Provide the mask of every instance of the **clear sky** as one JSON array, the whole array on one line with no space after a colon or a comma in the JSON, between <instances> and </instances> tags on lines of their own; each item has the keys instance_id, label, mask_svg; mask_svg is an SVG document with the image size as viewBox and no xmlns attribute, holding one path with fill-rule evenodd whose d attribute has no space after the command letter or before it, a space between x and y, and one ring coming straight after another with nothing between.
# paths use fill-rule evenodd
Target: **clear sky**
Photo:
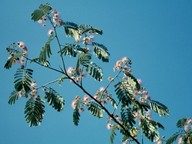
<instances>
[{"instance_id":1,"label":"clear sky","mask_svg":"<svg viewBox=\"0 0 192 144\"><path fill-rule=\"evenodd\" d=\"M38 56L40 50L47 38L47 28L42 28L36 23L32 21L30 16L33 10L37 8L42 3L50 3L52 7L58 10L65 21L71 21L80 24L89 24L99 28L103 29L104 33L102 36L98 36L97 40L107 46L111 55L109 64L104 64L104 81L110 75L114 75L112 67L117 59L126 56L132 60L134 73L138 78L143 80L144 85L148 90L152 98L161 102L168 106L170 110L170 116L167 118L152 116L165 126L165 130L160 133L168 137L176 131L175 124L178 119L192 116L191 109L192 96L191 92L192 72L192 0L163 0L159 1L151 0L123 0L119 1L99 0L65 0L61 1L47 0L36 1L28 0L19 0L15 1L9 0L2 0L1 5L0 14L1 18L0 37L0 43L1 53L0 60L1 80L0 84L1 88L0 103L0 144L10 144L14 143L23 144L60 144L67 143L104 144L109 143L109 132L106 128L106 119L101 120L95 117L90 116L88 112L83 113L78 127L74 126L72 120L72 113L71 102L76 95L84 95L70 84L66 84L58 87L57 90L63 96L66 101L65 109L60 113L57 113L46 104L46 113L43 122L39 127L31 128L26 124L24 117L24 112L25 100L18 101L15 105L11 106L7 103L9 95L13 89L13 75L16 69L8 70L3 68L8 56L4 49L13 42L24 41L28 47L30 56ZM42 84L58 77L58 75L33 65L36 68L34 77ZM106 86L106 83L100 83L93 81L87 87L91 92L95 92L100 86ZM117 137L117 142L121 141ZM64 36L63 40L67 40Z\"/></svg>"}]
</instances>

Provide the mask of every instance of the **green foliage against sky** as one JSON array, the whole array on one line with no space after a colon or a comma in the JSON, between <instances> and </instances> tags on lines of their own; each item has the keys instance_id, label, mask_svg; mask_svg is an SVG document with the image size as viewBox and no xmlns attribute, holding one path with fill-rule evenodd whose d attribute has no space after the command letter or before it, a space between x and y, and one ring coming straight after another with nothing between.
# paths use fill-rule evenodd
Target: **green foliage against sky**
<instances>
[{"instance_id":1,"label":"green foliage against sky","mask_svg":"<svg viewBox=\"0 0 192 144\"><path fill-rule=\"evenodd\" d=\"M58 124L55 117L49 114L52 108L62 113L58 115L68 115L65 120L70 118L72 123L79 126L79 129L87 127L83 125L85 118L90 118L89 114L97 117L100 119L90 120L86 120L87 124L92 122L98 126L96 121L101 121L106 123L107 127L111 132L102 131L103 134L108 133L112 144L120 141L129 142L134 141L139 142L134 138L137 137L140 142L147 139L159 143L168 139L167 144L176 141L174 140L190 141L190 129L182 131L185 133L176 133L170 138L162 136L163 132L158 129L166 129L165 133L170 131L167 127L167 120L169 121L173 115L162 123L158 122L166 119L156 117L158 116L165 117L170 113L168 107L171 107L171 113L175 113L172 107L174 105L177 113L181 114L175 104L169 105L170 97L174 94L174 103L178 103L175 100L180 95L185 95L182 87L170 90L172 86L178 87L183 79L187 74L181 77L178 73L183 70L185 63L179 64L187 58L186 54L176 65L180 65L180 69L174 69L174 63L171 68L166 66L160 70L161 64L156 65L151 72L149 67L143 67L142 63L155 64L159 62L158 55L152 50L139 52L133 56L129 46L137 48L136 44L145 47L144 41L151 35L149 28L148 35L140 39L140 35L135 31L130 39L131 29L127 26L122 29L113 29L113 34L109 35L109 28L113 28L113 24L117 24L117 17L109 27L105 27L106 19L102 19L103 25L100 24L98 18L96 22L92 20L88 20L84 19L85 13L81 20L77 18L77 23L71 22L71 20L76 21L73 17L68 17L63 13L59 12L46 3L34 10L36 6L30 8L28 15L33 11L31 16L32 20L41 25L28 23L31 28L35 25L38 35L31 36L30 42L24 38L29 37L32 32L28 31L28 34L24 34L25 27L23 27L23 35L16 38L12 39L13 34L7 39L11 40L5 44L16 41L6 48L9 55L7 60L5 60L4 67L10 71L5 70L9 78L13 78L12 82L14 86L11 91L8 87L10 94L8 101L11 105L15 104L13 110L23 110L26 122L31 126L43 125L31 131L37 131L45 126L49 126L55 121L55 129ZM111 71L113 66L110 63L119 58L120 54L125 50L126 56L130 55L134 63L133 68L130 59L126 57L118 60L114 68L115 74ZM165 63L169 49L162 55L159 48L155 50L161 55L161 63ZM92 25L99 26L102 30L89 25L77 24L85 21ZM15 121L11 121L10 125L22 119L22 117L14 117ZM136 77L139 76L150 82L144 83ZM163 89L170 83L169 90L158 91L157 89ZM179 35L183 33L177 33L169 40L170 42ZM130 41L133 37L137 34L138 41ZM169 55L169 60L167 64L172 63L172 58L174 55ZM191 126L187 124L190 119L183 123L182 127ZM182 21L176 23L170 28L174 29L175 25L181 25ZM151 46L156 47L154 44L159 42L153 39ZM174 54L178 49L179 43L171 53ZM170 47L169 43L162 40L159 46L165 43ZM164 78L173 80L169 83L165 82ZM43 74L42 76L38 71L41 66ZM155 75L157 83L153 84L153 78ZM185 44L189 45L188 38L185 38ZM169 72L172 69L175 70L170 77ZM45 31L48 31L49 38L45 36ZM177 82L172 78L177 74ZM161 99L165 104L160 103L157 99ZM145 77L146 71L151 76ZM163 84L157 82L162 78ZM183 42L181 36L178 42ZM127 52L123 47L129 47ZM162 32L158 32L160 39ZM146 26L140 23L141 28ZM105 41L105 36L110 38ZM179 11L184 4L177 9ZM158 61L154 61L155 55ZM136 13L137 9L131 11ZM89 137L95 139L94 135ZM183 51L177 54L182 55ZM8 99L9 94L5 93ZM175 17L180 17L177 13ZM180 30L185 31L180 26ZM122 41L125 37L127 41ZM70 88L65 90L65 86ZM76 91L77 87L81 91ZM187 101L185 107L188 108ZM110 76L106 73L111 72ZM189 87L186 83L185 88ZM67 17L63 20L61 17ZM164 70L167 70L166 76ZM51 75L47 73L52 71ZM150 94L146 88L149 88ZM3 138L5 142L6 135ZM69 109L71 104L72 110ZM187 12L187 8L183 11ZM141 15L145 15L144 11ZM126 22L120 24L125 25ZM130 32L126 32L128 28ZM131 45L135 42L135 46ZM137 28L137 23L134 23ZM190 28L187 32L190 33ZM121 30L121 35L118 34ZM138 63L142 65L137 66ZM132 29L135 29L133 25ZM186 101L186 99L181 100Z\"/></svg>"}]
</instances>

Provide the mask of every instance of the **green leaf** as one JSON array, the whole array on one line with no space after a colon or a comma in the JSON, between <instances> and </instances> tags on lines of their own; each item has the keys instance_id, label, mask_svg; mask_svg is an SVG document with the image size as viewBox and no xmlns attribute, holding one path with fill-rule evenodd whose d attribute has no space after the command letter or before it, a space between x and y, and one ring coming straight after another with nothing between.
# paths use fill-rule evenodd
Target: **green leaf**
<instances>
[{"instance_id":1,"label":"green leaf","mask_svg":"<svg viewBox=\"0 0 192 144\"><path fill-rule=\"evenodd\" d=\"M79 63L80 64L86 67L86 70L90 76L92 76L95 80L102 81L102 75L103 77L102 69L94 63L89 61L92 59L91 58L91 54L83 53L81 53L78 58L77 64L76 67L76 71L79 67Z\"/></svg>"},{"instance_id":2,"label":"green leaf","mask_svg":"<svg viewBox=\"0 0 192 144\"><path fill-rule=\"evenodd\" d=\"M37 21L43 17L44 16L44 12L42 10L36 9L31 15L31 19L35 21Z\"/></svg>"},{"instance_id":3,"label":"green leaf","mask_svg":"<svg viewBox=\"0 0 192 144\"><path fill-rule=\"evenodd\" d=\"M174 134L166 141L166 144L172 144L175 140L176 142L176 140L180 134L178 132Z\"/></svg>"},{"instance_id":4,"label":"green leaf","mask_svg":"<svg viewBox=\"0 0 192 144\"><path fill-rule=\"evenodd\" d=\"M155 121L145 118L144 118L140 120L140 127L141 127L143 132L147 138L153 142L155 141L153 140L156 140L160 138L159 133L157 129L160 128L164 129L164 127L159 123Z\"/></svg>"},{"instance_id":5,"label":"green leaf","mask_svg":"<svg viewBox=\"0 0 192 144\"><path fill-rule=\"evenodd\" d=\"M127 125L125 126L129 125L131 127L136 123L134 119L134 117L131 111L131 109L123 105L122 104L121 111L121 116L123 123L123 125Z\"/></svg>"},{"instance_id":6,"label":"green leaf","mask_svg":"<svg viewBox=\"0 0 192 144\"><path fill-rule=\"evenodd\" d=\"M94 63L92 62L88 62L83 65L86 67L86 70L90 76L92 76L95 80L102 81L103 73L101 68Z\"/></svg>"},{"instance_id":7,"label":"green leaf","mask_svg":"<svg viewBox=\"0 0 192 144\"><path fill-rule=\"evenodd\" d=\"M7 60L6 65L5 63L4 68L8 69L11 68L15 61L20 58L23 54L22 52L15 52L13 56Z\"/></svg>"},{"instance_id":8,"label":"green leaf","mask_svg":"<svg viewBox=\"0 0 192 144\"><path fill-rule=\"evenodd\" d=\"M67 36L70 36L74 38L76 42L79 40L80 36L80 34L78 30L78 25L74 23L70 22L65 22L64 25L65 32Z\"/></svg>"},{"instance_id":9,"label":"green leaf","mask_svg":"<svg viewBox=\"0 0 192 144\"><path fill-rule=\"evenodd\" d=\"M183 128L187 120L187 118L183 118L179 120L178 120L176 124L177 127L179 128Z\"/></svg>"},{"instance_id":10,"label":"green leaf","mask_svg":"<svg viewBox=\"0 0 192 144\"><path fill-rule=\"evenodd\" d=\"M153 111L157 113L161 116L168 116L169 115L169 111L167 107L163 104L157 101L151 100L150 101L150 108L153 110L155 110Z\"/></svg>"},{"instance_id":11,"label":"green leaf","mask_svg":"<svg viewBox=\"0 0 192 144\"><path fill-rule=\"evenodd\" d=\"M80 118L80 114L78 109L77 106L74 110L73 115L73 121L74 125L78 126Z\"/></svg>"},{"instance_id":12,"label":"green leaf","mask_svg":"<svg viewBox=\"0 0 192 144\"><path fill-rule=\"evenodd\" d=\"M138 89L136 90L140 90L140 85L137 80L133 75L128 72L123 73L128 77L128 81L129 83L132 87Z\"/></svg>"},{"instance_id":13,"label":"green leaf","mask_svg":"<svg viewBox=\"0 0 192 144\"><path fill-rule=\"evenodd\" d=\"M63 109L64 105L64 101L63 97L58 94L54 89L50 88L49 87L48 91L45 92L46 96L45 95L45 99L47 99L47 101L49 104L50 105L55 109L55 110L60 111Z\"/></svg>"},{"instance_id":14,"label":"green leaf","mask_svg":"<svg viewBox=\"0 0 192 144\"><path fill-rule=\"evenodd\" d=\"M123 82L117 82L119 83L115 84L115 92L120 102L125 105L128 105L132 103L132 100L130 95L127 91L125 87L124 89L123 86L122 88Z\"/></svg>"},{"instance_id":15,"label":"green leaf","mask_svg":"<svg viewBox=\"0 0 192 144\"><path fill-rule=\"evenodd\" d=\"M89 63L91 59L91 54L89 54L81 53L78 58L79 61L81 65L86 66L88 62Z\"/></svg>"},{"instance_id":16,"label":"green leaf","mask_svg":"<svg viewBox=\"0 0 192 144\"><path fill-rule=\"evenodd\" d=\"M13 61L14 63L15 57L13 56L10 58L9 58L4 66L4 68L8 69L12 67Z\"/></svg>"},{"instance_id":17,"label":"green leaf","mask_svg":"<svg viewBox=\"0 0 192 144\"><path fill-rule=\"evenodd\" d=\"M77 48L81 46L74 44L66 44L66 46L60 51L58 52L62 54L61 55L65 54L63 55L68 55L74 57L76 57L77 53Z\"/></svg>"},{"instance_id":18,"label":"green leaf","mask_svg":"<svg viewBox=\"0 0 192 144\"><path fill-rule=\"evenodd\" d=\"M16 91L21 91L23 89L27 94L31 89L31 87L30 86L32 82L32 76L33 70L31 69L26 69L18 68L14 76L14 80L15 80L14 82Z\"/></svg>"},{"instance_id":19,"label":"green leaf","mask_svg":"<svg viewBox=\"0 0 192 144\"><path fill-rule=\"evenodd\" d=\"M81 34L87 33L90 34L88 33L98 34L102 35L103 33L103 31L99 29L93 27L89 25L81 25L77 28L81 31Z\"/></svg>"},{"instance_id":20,"label":"green leaf","mask_svg":"<svg viewBox=\"0 0 192 144\"><path fill-rule=\"evenodd\" d=\"M45 14L50 12L51 9L52 11L52 7L47 3L45 4L41 4L39 7L39 9L43 11Z\"/></svg>"},{"instance_id":21,"label":"green leaf","mask_svg":"<svg viewBox=\"0 0 192 144\"><path fill-rule=\"evenodd\" d=\"M112 97L108 97L110 101L112 106L113 106L114 109L117 109L117 105L118 106L116 102Z\"/></svg>"},{"instance_id":22,"label":"green leaf","mask_svg":"<svg viewBox=\"0 0 192 144\"><path fill-rule=\"evenodd\" d=\"M40 63L44 63L48 62L47 64L49 65L49 63L47 60L47 56L49 59L52 54L50 46L51 41L56 37L53 35L51 35L48 40L45 44L40 53L39 58L40 59L38 59Z\"/></svg>"},{"instance_id":23,"label":"green leaf","mask_svg":"<svg viewBox=\"0 0 192 144\"><path fill-rule=\"evenodd\" d=\"M94 47L94 52L98 58L102 60L104 62L109 62L109 58L110 54L109 54L108 50L104 45L96 43L97 42L93 42L92 44Z\"/></svg>"},{"instance_id":24,"label":"green leaf","mask_svg":"<svg viewBox=\"0 0 192 144\"><path fill-rule=\"evenodd\" d=\"M10 105L15 104L16 100L18 100L18 92L17 91L13 91L10 96L8 102Z\"/></svg>"},{"instance_id":25,"label":"green leaf","mask_svg":"<svg viewBox=\"0 0 192 144\"><path fill-rule=\"evenodd\" d=\"M103 110L102 109L97 103L91 102L88 108L88 109L91 113L93 115L99 118L102 118L103 116Z\"/></svg>"},{"instance_id":26,"label":"green leaf","mask_svg":"<svg viewBox=\"0 0 192 144\"><path fill-rule=\"evenodd\" d=\"M43 119L44 113L45 112L44 108L45 108L43 104L42 105L42 101L39 97L35 98L32 98L32 97L26 102L25 109L25 113L24 111L26 120L27 124L28 123L30 127L35 126L36 126L40 125Z\"/></svg>"},{"instance_id":27,"label":"green leaf","mask_svg":"<svg viewBox=\"0 0 192 144\"><path fill-rule=\"evenodd\" d=\"M111 127L110 139L110 143L113 144L114 143L114 139L116 135L115 131L117 128L116 124L115 126L114 124L112 128Z\"/></svg>"},{"instance_id":28,"label":"green leaf","mask_svg":"<svg viewBox=\"0 0 192 144\"><path fill-rule=\"evenodd\" d=\"M49 5L50 4L44 4L46 5L41 4L39 7L39 9L34 10L32 14L31 15L31 19L35 21L37 21L43 17L45 15L50 12L51 8L52 9Z\"/></svg>"}]
</instances>

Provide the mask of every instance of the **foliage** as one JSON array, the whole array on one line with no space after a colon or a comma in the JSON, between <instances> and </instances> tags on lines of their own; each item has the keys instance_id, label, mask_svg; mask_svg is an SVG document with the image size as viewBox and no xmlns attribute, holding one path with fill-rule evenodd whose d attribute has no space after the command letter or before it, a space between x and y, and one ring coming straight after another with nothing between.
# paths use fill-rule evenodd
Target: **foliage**
<instances>
[{"instance_id":1,"label":"foliage","mask_svg":"<svg viewBox=\"0 0 192 144\"><path fill-rule=\"evenodd\" d=\"M80 114L78 109L76 108L75 107L73 114L73 121L74 125L78 126L78 125L80 118Z\"/></svg>"},{"instance_id":2,"label":"foliage","mask_svg":"<svg viewBox=\"0 0 192 144\"><path fill-rule=\"evenodd\" d=\"M163 125L151 118L150 113L152 110L161 116L168 116L169 112L168 108L163 104L150 98L147 91L143 86L141 80L136 78L132 71L131 64L131 60L125 57L117 61L113 71L118 71L113 78L109 77L109 82L106 87L102 87L94 94L90 94L84 87L84 83L85 75L88 74L92 79L101 82L103 79L103 69L99 66L98 62L109 62L110 53L105 45L95 41L95 35L103 35L103 31L90 25L80 24L62 20L58 12L52 8L49 4L43 4L31 14L31 19L45 27L42 23L47 23L51 24L51 28L48 33L49 37L47 41L42 48L39 55L35 58L30 58L28 55L28 51L26 45L22 42L12 43L7 49L7 51L10 55L4 66L6 69L10 69L15 63L20 63L20 67L18 68L14 77L14 89L10 96L8 102L11 105L21 98L27 99L25 106L25 118L30 127L37 126L42 123L43 118L45 111L44 103L46 102L53 108L59 112L64 108L65 101L61 95L54 89L47 86L57 82L61 86L64 80L69 80L85 93L84 99L77 95L72 103L73 113L73 123L78 127L80 119L80 113L86 109L94 116L100 118L104 118L104 112L107 116L107 126L111 131L110 138L110 142L113 143L118 131L122 136L122 143L134 142L139 143L137 139L140 133L143 133L150 140L154 142L160 139L159 128L164 129ZM59 78L39 86L32 76L34 70L27 68L32 62L43 67L61 74ZM69 42L64 44L62 35L62 41L56 32L62 28L63 34L72 38L73 42ZM59 64L59 68L57 68L57 62L50 64L49 60L54 53L57 56L61 59L61 64ZM68 61L64 58L68 56L73 58L75 65L68 68L66 68ZM179 128L185 125L182 120L177 123ZM108 90L110 85L114 85L114 90L110 93ZM187 133L183 138L188 140L192 133ZM58 49L51 47L53 41L56 42ZM178 137L174 136L169 142L173 142ZM43 89L44 97L41 97L41 93L40 89ZM93 56L97 57L95 62Z\"/></svg>"},{"instance_id":3,"label":"foliage","mask_svg":"<svg viewBox=\"0 0 192 144\"><path fill-rule=\"evenodd\" d=\"M30 127L33 126L38 126L42 121L44 114L45 110L44 109L44 104L43 106L42 101L39 97L33 98L32 97L26 102L25 109L25 116L26 120Z\"/></svg>"},{"instance_id":4,"label":"foliage","mask_svg":"<svg viewBox=\"0 0 192 144\"><path fill-rule=\"evenodd\" d=\"M88 110L92 113L91 114L99 118L102 118L103 116L103 110L102 109L97 103L93 102L89 104L91 105L88 106Z\"/></svg>"},{"instance_id":5,"label":"foliage","mask_svg":"<svg viewBox=\"0 0 192 144\"><path fill-rule=\"evenodd\" d=\"M45 91L46 97L45 95L45 99L47 99L47 101L55 110L60 111L63 109L64 105L64 101L63 97L58 94L54 89L50 88L49 87L48 91Z\"/></svg>"},{"instance_id":6,"label":"foliage","mask_svg":"<svg viewBox=\"0 0 192 144\"><path fill-rule=\"evenodd\" d=\"M50 12L51 9L52 11L52 9L49 4L44 4L46 5L41 4L39 7L39 9L36 9L31 15L31 19L35 21L37 21L42 18L42 17Z\"/></svg>"},{"instance_id":7,"label":"foliage","mask_svg":"<svg viewBox=\"0 0 192 144\"><path fill-rule=\"evenodd\" d=\"M19 91L23 90L27 93L31 90L30 86L32 82L32 76L33 70L31 69L18 68L14 76L14 80L15 88L16 91Z\"/></svg>"},{"instance_id":8,"label":"foliage","mask_svg":"<svg viewBox=\"0 0 192 144\"><path fill-rule=\"evenodd\" d=\"M166 144L171 144L175 142L177 140L178 140L178 144L185 143L183 144L188 144L192 143L192 118L183 118L179 120L178 120L176 124L177 128L179 129L178 132L174 133L166 142Z\"/></svg>"},{"instance_id":9,"label":"foliage","mask_svg":"<svg viewBox=\"0 0 192 144\"><path fill-rule=\"evenodd\" d=\"M8 102L10 105L15 104L16 100L18 100L18 96L19 97L17 92L15 91L13 91L10 96Z\"/></svg>"}]
</instances>

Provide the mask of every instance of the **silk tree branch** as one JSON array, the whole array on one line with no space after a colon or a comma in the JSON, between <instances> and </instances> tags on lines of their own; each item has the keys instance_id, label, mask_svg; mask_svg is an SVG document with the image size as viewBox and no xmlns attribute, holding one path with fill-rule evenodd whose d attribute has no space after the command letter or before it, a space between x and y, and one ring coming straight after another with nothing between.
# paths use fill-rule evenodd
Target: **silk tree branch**
<instances>
[{"instance_id":1,"label":"silk tree branch","mask_svg":"<svg viewBox=\"0 0 192 144\"><path fill-rule=\"evenodd\" d=\"M101 107L107 114L109 116L113 119L115 123L119 125L124 131L127 135L129 137L138 144L141 144L139 142L135 137L131 136L131 135L127 129L126 131L126 128L114 117L113 113L111 114L105 106L102 106L104 105L95 98L87 91L73 79L69 76L66 74L67 77L78 87L86 94L97 103L98 103Z\"/></svg>"},{"instance_id":2,"label":"silk tree branch","mask_svg":"<svg viewBox=\"0 0 192 144\"><path fill-rule=\"evenodd\" d=\"M61 46L62 46L58 37L57 30L52 21L49 15L48 18L54 30L55 36L56 39L59 47L60 52L62 50ZM65 62L63 57L61 53L60 55L62 62L63 69L66 74L66 71Z\"/></svg>"}]
</instances>

